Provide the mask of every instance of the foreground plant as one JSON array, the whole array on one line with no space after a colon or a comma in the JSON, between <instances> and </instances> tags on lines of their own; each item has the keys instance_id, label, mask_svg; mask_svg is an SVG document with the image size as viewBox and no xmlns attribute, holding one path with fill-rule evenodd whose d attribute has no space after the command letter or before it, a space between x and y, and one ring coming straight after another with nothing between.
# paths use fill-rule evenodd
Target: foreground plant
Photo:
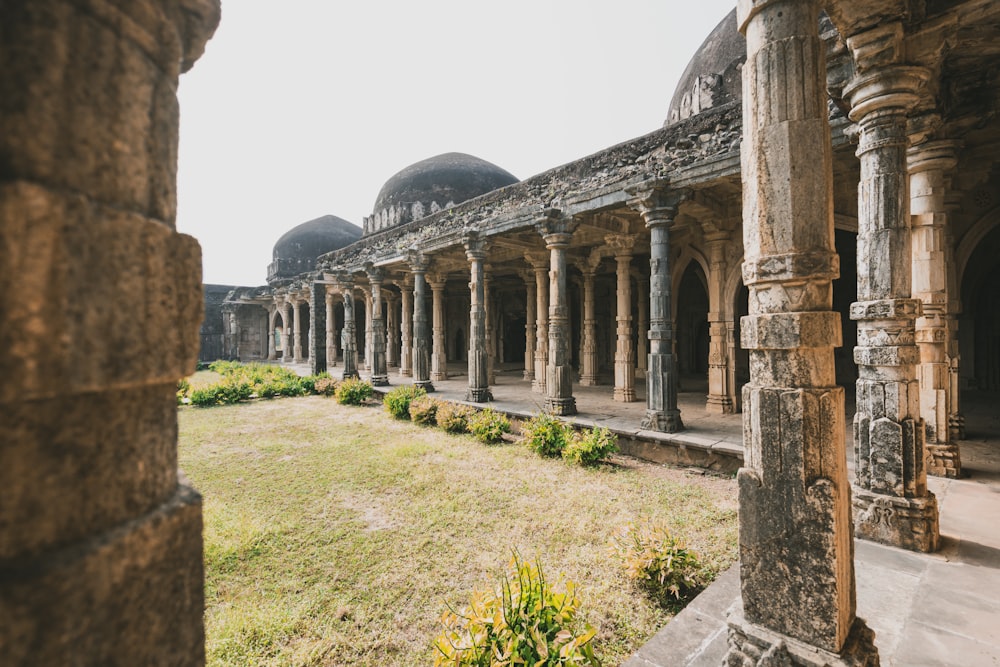
<instances>
[{"instance_id":1,"label":"foreground plant","mask_svg":"<svg viewBox=\"0 0 1000 667\"><path fill-rule=\"evenodd\" d=\"M486 444L496 444L503 440L503 435L511 431L511 422L505 415L491 408L487 408L472 415L468 423L469 430L476 439Z\"/></svg>"},{"instance_id":2,"label":"foreground plant","mask_svg":"<svg viewBox=\"0 0 1000 667\"><path fill-rule=\"evenodd\" d=\"M561 592L545 580L540 564L533 565L523 561L515 551L509 566L509 573L502 577L498 591L490 592L473 591L468 607L459 612L449 609L442 617L443 631L433 643L435 651L435 667L452 666L528 665L539 667L562 665L600 665L591 643L597 631L588 624L579 622L578 617L581 602L573 582L566 581Z\"/></svg>"},{"instance_id":3,"label":"foreground plant","mask_svg":"<svg viewBox=\"0 0 1000 667\"><path fill-rule=\"evenodd\" d=\"M712 572L701 564L696 554L687 548L683 540L673 536L665 525L645 519L627 524L613 539L612 548L624 564L627 575L661 605L668 606L690 597L704 587L712 577Z\"/></svg>"},{"instance_id":4,"label":"foreground plant","mask_svg":"<svg viewBox=\"0 0 1000 667\"><path fill-rule=\"evenodd\" d=\"M433 426L436 422L437 411L441 407L442 402L428 396L422 396L412 400L409 407L410 419L416 424L429 426Z\"/></svg>"},{"instance_id":5,"label":"foreground plant","mask_svg":"<svg viewBox=\"0 0 1000 667\"><path fill-rule=\"evenodd\" d=\"M473 414L473 410L467 406L454 403L442 402L438 407L436 411L435 418L438 426L447 432L452 433L467 433L469 429L469 420Z\"/></svg>"},{"instance_id":6,"label":"foreground plant","mask_svg":"<svg viewBox=\"0 0 1000 667\"><path fill-rule=\"evenodd\" d=\"M551 414L543 412L530 419L522 427L523 442L527 447L541 456L550 457L559 457L570 440L574 431L572 427L564 423Z\"/></svg>"},{"instance_id":7,"label":"foreground plant","mask_svg":"<svg viewBox=\"0 0 1000 667\"><path fill-rule=\"evenodd\" d=\"M562 456L564 460L586 466L593 466L604 460L613 453L618 451L617 436L606 428L592 428L578 433L574 433L562 451Z\"/></svg>"},{"instance_id":8,"label":"foreground plant","mask_svg":"<svg viewBox=\"0 0 1000 667\"><path fill-rule=\"evenodd\" d=\"M356 378L348 378L339 383L335 391L335 398L338 403L345 405L361 405L373 396L374 391L372 386L369 382Z\"/></svg>"},{"instance_id":9,"label":"foreground plant","mask_svg":"<svg viewBox=\"0 0 1000 667\"><path fill-rule=\"evenodd\" d=\"M419 398L426 396L426 391L422 388L411 385L405 385L394 388L386 393L383 398L383 404L387 412L397 419L410 419L410 406L413 400Z\"/></svg>"}]
</instances>

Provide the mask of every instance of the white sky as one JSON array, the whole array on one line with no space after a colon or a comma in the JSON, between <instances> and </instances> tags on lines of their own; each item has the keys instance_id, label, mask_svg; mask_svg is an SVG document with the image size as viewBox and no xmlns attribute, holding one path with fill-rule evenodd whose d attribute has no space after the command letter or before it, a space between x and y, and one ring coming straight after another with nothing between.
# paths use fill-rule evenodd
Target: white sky
<instances>
[{"instance_id":1,"label":"white sky","mask_svg":"<svg viewBox=\"0 0 1000 667\"><path fill-rule=\"evenodd\" d=\"M329 213L361 225L384 182L404 167L430 156L452 151L468 153L497 164L522 179L661 127L678 78L704 38L735 4L734 0L602 0L509 0L487 4L473 0L225 0L221 25L194 70L182 76L177 230L197 236L203 248L205 283L263 285L274 242L287 230L304 221Z\"/></svg>"}]
</instances>

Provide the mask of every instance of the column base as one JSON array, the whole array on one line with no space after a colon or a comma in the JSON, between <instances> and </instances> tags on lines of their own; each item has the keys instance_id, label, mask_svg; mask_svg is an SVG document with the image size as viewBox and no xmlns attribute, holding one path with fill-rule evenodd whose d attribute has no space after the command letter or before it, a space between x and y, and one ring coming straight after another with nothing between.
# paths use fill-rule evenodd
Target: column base
<instances>
[{"instance_id":1,"label":"column base","mask_svg":"<svg viewBox=\"0 0 1000 667\"><path fill-rule=\"evenodd\" d=\"M534 379L534 373L533 371L525 370L523 373L523 379L526 381L533 381Z\"/></svg>"},{"instance_id":2,"label":"column base","mask_svg":"<svg viewBox=\"0 0 1000 667\"><path fill-rule=\"evenodd\" d=\"M546 386L544 381L539 381L538 379L534 379L532 383L532 392L537 393L544 394Z\"/></svg>"},{"instance_id":3,"label":"column base","mask_svg":"<svg viewBox=\"0 0 1000 667\"><path fill-rule=\"evenodd\" d=\"M349 371L345 370L342 375L342 379L356 379L360 378L359 372L355 370L353 371Z\"/></svg>"},{"instance_id":4,"label":"column base","mask_svg":"<svg viewBox=\"0 0 1000 667\"><path fill-rule=\"evenodd\" d=\"M669 433L679 432L684 429L679 410L673 410L664 412L656 410L647 410L646 414L641 423L641 428L648 430L652 430Z\"/></svg>"},{"instance_id":5,"label":"column base","mask_svg":"<svg viewBox=\"0 0 1000 667\"><path fill-rule=\"evenodd\" d=\"M389 384L387 375L372 375L370 381L373 386L388 386Z\"/></svg>"},{"instance_id":6,"label":"column base","mask_svg":"<svg viewBox=\"0 0 1000 667\"><path fill-rule=\"evenodd\" d=\"M598 386L598 378L595 376L588 376L582 375L579 379L578 383L582 386Z\"/></svg>"},{"instance_id":7,"label":"column base","mask_svg":"<svg viewBox=\"0 0 1000 667\"><path fill-rule=\"evenodd\" d=\"M560 416L568 416L577 414L577 410L575 398L571 396L566 398L556 398L546 397L546 411L553 415Z\"/></svg>"},{"instance_id":8,"label":"column base","mask_svg":"<svg viewBox=\"0 0 1000 667\"><path fill-rule=\"evenodd\" d=\"M965 416L958 413L950 414L948 419L949 425L949 438L951 441L964 440L966 436L965 429Z\"/></svg>"},{"instance_id":9,"label":"column base","mask_svg":"<svg viewBox=\"0 0 1000 667\"><path fill-rule=\"evenodd\" d=\"M493 396L489 387L483 388L469 388L466 395L466 400L479 403L488 402L493 401Z\"/></svg>"},{"instance_id":10,"label":"column base","mask_svg":"<svg viewBox=\"0 0 1000 667\"><path fill-rule=\"evenodd\" d=\"M862 619L856 617L842 649L838 654L811 645L796 639L747 622L743 616L741 607L738 602L729 612L729 648L722 667L879 667L880 663L878 651L874 643L875 634Z\"/></svg>"},{"instance_id":11,"label":"column base","mask_svg":"<svg viewBox=\"0 0 1000 667\"><path fill-rule=\"evenodd\" d=\"M401 369L399 372L400 376L405 377L412 377L412 370L408 369Z\"/></svg>"},{"instance_id":12,"label":"column base","mask_svg":"<svg viewBox=\"0 0 1000 667\"><path fill-rule=\"evenodd\" d=\"M852 485L855 537L918 552L932 552L938 548L939 534L939 521L936 497L931 493L919 498L902 498L880 494Z\"/></svg>"},{"instance_id":13,"label":"column base","mask_svg":"<svg viewBox=\"0 0 1000 667\"><path fill-rule=\"evenodd\" d=\"M437 371L431 373L431 381L443 381L448 379L448 375L444 372Z\"/></svg>"},{"instance_id":14,"label":"column base","mask_svg":"<svg viewBox=\"0 0 1000 667\"><path fill-rule=\"evenodd\" d=\"M727 396L709 395L706 402L706 411L713 414L733 414L735 410L734 402Z\"/></svg>"},{"instance_id":15,"label":"column base","mask_svg":"<svg viewBox=\"0 0 1000 667\"><path fill-rule=\"evenodd\" d=\"M956 479L961 477L961 463L959 446L953 443L943 444L927 443L925 447L928 455L927 474L942 477Z\"/></svg>"},{"instance_id":16,"label":"column base","mask_svg":"<svg viewBox=\"0 0 1000 667\"><path fill-rule=\"evenodd\" d=\"M615 387L613 391L613 400L619 402L636 402L636 397L634 388Z\"/></svg>"},{"instance_id":17,"label":"column base","mask_svg":"<svg viewBox=\"0 0 1000 667\"><path fill-rule=\"evenodd\" d=\"M418 380L413 383L414 386L423 390L428 393L431 393L435 391L435 387L430 380L424 380L422 381Z\"/></svg>"}]
</instances>

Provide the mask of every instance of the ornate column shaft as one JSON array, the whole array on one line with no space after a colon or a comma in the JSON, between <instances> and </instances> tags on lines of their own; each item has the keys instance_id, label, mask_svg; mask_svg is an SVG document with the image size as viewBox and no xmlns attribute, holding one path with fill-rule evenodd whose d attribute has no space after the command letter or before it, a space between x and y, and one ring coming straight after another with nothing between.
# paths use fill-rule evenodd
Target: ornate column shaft
<instances>
[{"instance_id":1,"label":"ornate column shaft","mask_svg":"<svg viewBox=\"0 0 1000 667\"><path fill-rule=\"evenodd\" d=\"M965 439L965 420L960 403L960 369L961 363L959 343L959 315L961 311L961 302L959 298L954 253L954 239L949 227L946 232L946 265L949 297L946 318L948 333L947 353L949 376L949 438L952 442ZM950 201L947 209L952 210Z\"/></svg>"},{"instance_id":2,"label":"ornate column shaft","mask_svg":"<svg viewBox=\"0 0 1000 667\"><path fill-rule=\"evenodd\" d=\"M330 368L335 367L338 354L336 339L336 328L334 302L334 293L331 291L330 286L326 286L325 302L326 310L326 354L327 364Z\"/></svg>"},{"instance_id":3,"label":"ornate column shaft","mask_svg":"<svg viewBox=\"0 0 1000 667\"><path fill-rule=\"evenodd\" d=\"M399 337L399 329L397 319L396 297L394 295L386 299L386 364L388 368L399 367L399 361L398 355L399 351L398 343Z\"/></svg>"},{"instance_id":4,"label":"ornate column shaft","mask_svg":"<svg viewBox=\"0 0 1000 667\"><path fill-rule=\"evenodd\" d=\"M920 352L919 379L921 415L926 425L926 448L928 455L928 473L953 478L961 476L960 447L950 439L951 392L948 356L948 314L949 298L946 260L948 216L945 201L946 173L957 165L956 145L948 141L931 141L909 149L908 157L912 235L912 280L913 296L922 302L922 315L916 319L916 341Z\"/></svg>"},{"instance_id":5,"label":"ornate column shaft","mask_svg":"<svg viewBox=\"0 0 1000 667\"><path fill-rule=\"evenodd\" d=\"M282 333L283 337L282 344L283 351L282 358L282 362L290 362L293 358L293 348L294 344L292 340L292 335L293 329L292 324L291 303L286 300L282 306L282 312L283 326Z\"/></svg>"},{"instance_id":6,"label":"ornate column shaft","mask_svg":"<svg viewBox=\"0 0 1000 667\"><path fill-rule=\"evenodd\" d=\"M535 225L542 236L550 253L548 339L548 362L546 368L546 409L553 415L576 415L576 403L572 391L572 376L568 293L567 286L567 269L566 250L569 246L572 235L578 225L578 221L564 218L558 210L548 209Z\"/></svg>"},{"instance_id":7,"label":"ornate column shaft","mask_svg":"<svg viewBox=\"0 0 1000 667\"><path fill-rule=\"evenodd\" d=\"M729 234L724 232L712 232L705 237L709 256L710 272L708 277L709 293L709 310L708 317L710 338L709 347L709 388L706 406L707 412L729 414L735 412L730 387L729 340L726 320L723 315L723 294L726 272L725 248L729 240Z\"/></svg>"},{"instance_id":8,"label":"ornate column shaft","mask_svg":"<svg viewBox=\"0 0 1000 667\"><path fill-rule=\"evenodd\" d=\"M303 360L302 351L303 353L301 325L301 303L297 301L292 303L294 338L294 361L300 364Z\"/></svg>"},{"instance_id":9,"label":"ornate column shaft","mask_svg":"<svg viewBox=\"0 0 1000 667\"><path fill-rule=\"evenodd\" d=\"M635 353L632 340L632 323L631 306L632 296L630 272L631 268L632 252L636 239L634 235L615 234L604 237L607 244L612 250L617 264L616 275L617 279L616 324L615 380L613 395L614 400L620 402L635 402Z\"/></svg>"},{"instance_id":10,"label":"ornate column shaft","mask_svg":"<svg viewBox=\"0 0 1000 667\"><path fill-rule=\"evenodd\" d=\"M466 400L477 402L491 401L493 397L489 385L489 358L487 333L484 265L486 241L474 233L466 235L464 242L467 257L470 263L470 312L468 362L468 388Z\"/></svg>"},{"instance_id":11,"label":"ornate column shaft","mask_svg":"<svg viewBox=\"0 0 1000 667\"><path fill-rule=\"evenodd\" d=\"M535 374L535 350L536 346L537 288L534 273L525 271L522 275L526 290L526 317L525 332L526 338L524 358L524 380L534 380Z\"/></svg>"},{"instance_id":12,"label":"ornate column shaft","mask_svg":"<svg viewBox=\"0 0 1000 667\"><path fill-rule=\"evenodd\" d=\"M354 303L354 288L353 279L349 276L343 276L338 279L343 300L344 312L344 324L341 335L341 345L343 353L343 368L342 377L345 379L359 376L357 365L357 337Z\"/></svg>"},{"instance_id":13,"label":"ornate column shaft","mask_svg":"<svg viewBox=\"0 0 1000 667\"><path fill-rule=\"evenodd\" d=\"M485 344L487 352L487 385L494 385L496 380L497 345L503 343L499 336L494 336L494 330L496 326L490 287L490 276L491 267L484 265L482 282L483 286L483 305L485 316Z\"/></svg>"},{"instance_id":14,"label":"ornate column shaft","mask_svg":"<svg viewBox=\"0 0 1000 667\"><path fill-rule=\"evenodd\" d=\"M817 0L738 0L738 22L747 39L747 60L743 72L744 135L741 153L743 185L744 282L749 289L749 315L741 321L742 344L750 353L751 380L743 389L745 460L738 474L742 608L731 611L727 665L878 666L872 631L856 617L851 513L844 444L844 390L836 385L833 349L841 343L840 317L832 308L832 280L839 274L839 259L834 248L832 150L827 108L825 49L818 32L820 4Z\"/></svg>"},{"instance_id":15,"label":"ornate column shaft","mask_svg":"<svg viewBox=\"0 0 1000 667\"><path fill-rule=\"evenodd\" d=\"M414 385L424 389L428 392L434 392L434 387L430 379L431 340L426 311L426 282L425 275L429 261L422 253L411 253L408 259L411 268L413 279L413 343L412 356Z\"/></svg>"},{"instance_id":16,"label":"ornate column shaft","mask_svg":"<svg viewBox=\"0 0 1000 667\"><path fill-rule=\"evenodd\" d=\"M431 379L435 381L446 380L448 376L447 371L447 360L444 293L446 286L446 275L437 273L429 282L432 289L432 306L433 328L431 363Z\"/></svg>"},{"instance_id":17,"label":"ornate column shaft","mask_svg":"<svg viewBox=\"0 0 1000 667\"><path fill-rule=\"evenodd\" d=\"M646 226L650 231L651 256L650 261L650 316L648 336L650 347L648 358L646 388L647 408L641 427L664 432L677 432L684 428L677 404L677 363L673 348L671 277L669 258L669 229L683 195L666 191L664 186L655 185L636 189L630 193L634 198L629 202L630 206L641 213Z\"/></svg>"},{"instance_id":18,"label":"ornate column shaft","mask_svg":"<svg viewBox=\"0 0 1000 667\"><path fill-rule=\"evenodd\" d=\"M368 266L366 270L370 286L370 316L371 328L370 343L371 357L369 364L371 375L371 382L373 386L385 386L389 384L387 368L385 319L382 307L382 283L385 275L381 268Z\"/></svg>"},{"instance_id":19,"label":"ornate column shaft","mask_svg":"<svg viewBox=\"0 0 1000 667\"><path fill-rule=\"evenodd\" d=\"M401 328L400 375L405 377L412 376L412 343L413 300L412 275L401 286L402 312Z\"/></svg>"},{"instance_id":20,"label":"ornate column shaft","mask_svg":"<svg viewBox=\"0 0 1000 667\"><path fill-rule=\"evenodd\" d=\"M856 536L912 550L933 551L938 545L938 516L936 498L927 491L924 446L924 423L920 415L919 385L916 372L920 352L915 344L914 320L920 313L921 301L911 298L911 241L906 154L907 149L906 114L919 100L917 92L929 76L924 69L902 66L880 66L866 71L864 55L869 44L877 44L881 53L886 40L893 38L893 23L847 39L861 70L843 92L851 103L850 118L859 124L861 130L857 154L860 159L858 258L858 302L851 305L851 317L858 322L858 343L853 355L859 371L854 426L856 476L853 498ZM901 39L901 27L894 35Z\"/></svg>"},{"instance_id":21,"label":"ornate column shaft","mask_svg":"<svg viewBox=\"0 0 1000 667\"><path fill-rule=\"evenodd\" d=\"M268 342L268 360L275 360L277 357L277 344L274 323L275 325L275 314L277 311L277 304L268 313L268 321L269 325L267 334Z\"/></svg>"},{"instance_id":22,"label":"ornate column shaft","mask_svg":"<svg viewBox=\"0 0 1000 667\"><path fill-rule=\"evenodd\" d=\"M364 352L364 359L363 368L371 373L372 369L373 353L372 316L373 308L371 290L363 290L363 297L365 305Z\"/></svg>"},{"instance_id":23,"label":"ornate column shaft","mask_svg":"<svg viewBox=\"0 0 1000 667\"><path fill-rule=\"evenodd\" d=\"M594 283L596 272L602 258L599 248L594 248L588 259L581 263L580 268L583 275L583 325L580 354L581 363L580 384L584 386L598 386L598 363L596 330Z\"/></svg>"},{"instance_id":24,"label":"ornate column shaft","mask_svg":"<svg viewBox=\"0 0 1000 667\"><path fill-rule=\"evenodd\" d=\"M641 371L645 373L647 369L648 353L648 338L645 334L649 328L648 306L650 302L649 297L648 279L644 278L637 279L637 299L638 321L638 330L640 334L637 340L636 363L637 370Z\"/></svg>"},{"instance_id":25,"label":"ornate column shaft","mask_svg":"<svg viewBox=\"0 0 1000 667\"><path fill-rule=\"evenodd\" d=\"M535 273L536 293L536 328L535 335L536 345L534 357L534 366L535 370L532 387L533 392L544 394L546 385L546 370L548 363L548 324L549 302L548 275L549 257L540 254L532 253L525 256Z\"/></svg>"}]
</instances>

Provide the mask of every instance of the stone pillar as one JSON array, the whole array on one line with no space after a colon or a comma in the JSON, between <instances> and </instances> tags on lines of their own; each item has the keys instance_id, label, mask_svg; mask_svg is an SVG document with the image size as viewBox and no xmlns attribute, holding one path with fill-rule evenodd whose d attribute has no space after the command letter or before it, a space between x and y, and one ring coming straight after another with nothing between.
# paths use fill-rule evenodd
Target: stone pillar
<instances>
[{"instance_id":1,"label":"stone pillar","mask_svg":"<svg viewBox=\"0 0 1000 667\"><path fill-rule=\"evenodd\" d=\"M580 384L584 386L598 386L598 363L595 309L594 282L597 269L603 258L599 248L594 248L587 259L581 262L580 267L583 277L583 325L580 355L581 363Z\"/></svg>"},{"instance_id":2,"label":"stone pillar","mask_svg":"<svg viewBox=\"0 0 1000 667\"><path fill-rule=\"evenodd\" d=\"M359 377L357 365L357 338L354 303L354 288L353 277L343 274L338 280L343 298L344 314L344 324L341 336L341 344L343 356L343 370L342 375L343 379Z\"/></svg>"},{"instance_id":3,"label":"stone pillar","mask_svg":"<svg viewBox=\"0 0 1000 667\"><path fill-rule=\"evenodd\" d=\"M413 298L412 275L401 285L402 312L401 327L400 375L404 377L412 377L412 344Z\"/></svg>"},{"instance_id":4,"label":"stone pillar","mask_svg":"<svg viewBox=\"0 0 1000 667\"><path fill-rule=\"evenodd\" d=\"M424 389L428 392L434 392L434 387L430 379L431 343L426 311L426 281L425 276L429 261L422 253L412 252L407 259L411 268L413 279L413 343L412 356L414 385Z\"/></svg>"},{"instance_id":5,"label":"stone pillar","mask_svg":"<svg viewBox=\"0 0 1000 667\"><path fill-rule=\"evenodd\" d=\"M827 117L825 50L818 33L820 3L816 0L738 0L738 22L747 39L748 57L743 71L744 135L741 154L743 181L744 280L750 291L750 311L741 321L742 343L751 356L751 380L743 389L745 461L738 474L742 608L731 610L727 665L874 666L879 664L871 630L856 616L850 498L844 444L844 390L836 385L833 349L841 343L840 317L832 308L832 281L840 271L834 244L831 137Z\"/></svg>"},{"instance_id":6,"label":"stone pillar","mask_svg":"<svg viewBox=\"0 0 1000 667\"><path fill-rule=\"evenodd\" d=\"M706 242L709 258L710 270L708 278L709 294L709 310L708 317L710 338L709 349L709 389L706 404L706 410L711 413L729 414L735 412L730 388L729 339L726 321L723 314L725 296L723 292L726 274L725 248L730 239L727 232L712 232L706 235Z\"/></svg>"},{"instance_id":7,"label":"stone pillar","mask_svg":"<svg viewBox=\"0 0 1000 667\"><path fill-rule=\"evenodd\" d=\"M178 76L196 61L219 19L219 3L135 0L127 3L91 3L63 0L4 3L0 59L5 65L0 81L0 284L0 365L5 379L0 389L0 652L4 666L53 665L199 665L204 663L202 525L201 497L177 471L176 382L195 371L203 313L200 248L194 238L175 231Z\"/></svg>"},{"instance_id":8,"label":"stone pillar","mask_svg":"<svg viewBox=\"0 0 1000 667\"><path fill-rule=\"evenodd\" d=\"M965 439L965 419L960 407L960 377L959 316L961 310L954 254L954 240L949 227L946 232L946 251L945 262L947 274L949 299L946 317L948 331L947 354L949 377L948 385L949 391L949 439L953 442ZM949 204L949 210L953 209Z\"/></svg>"},{"instance_id":9,"label":"stone pillar","mask_svg":"<svg viewBox=\"0 0 1000 667\"><path fill-rule=\"evenodd\" d=\"M654 184L632 190L629 205L641 213L646 226L650 231L651 256L650 261L650 319L648 335L650 350L648 357L646 386L647 408L642 424L642 428L666 432L676 432L683 429L681 414L677 406L677 388L678 374L676 357L673 350L673 339L671 297L671 274L669 260L669 226L673 223L682 194L668 192L663 185Z\"/></svg>"},{"instance_id":10,"label":"stone pillar","mask_svg":"<svg viewBox=\"0 0 1000 667\"><path fill-rule=\"evenodd\" d=\"M448 376L447 371L447 360L444 291L446 287L446 275L440 273L427 277L432 289L432 304L433 330L431 362L431 379L435 381L446 380Z\"/></svg>"},{"instance_id":11,"label":"stone pillar","mask_svg":"<svg viewBox=\"0 0 1000 667\"><path fill-rule=\"evenodd\" d=\"M726 344L728 353L727 362L727 395L731 400L733 408L733 412L741 411L740 400L741 393L737 384L737 357L736 353L737 349L737 344L735 332L735 321L733 319L726 321Z\"/></svg>"},{"instance_id":12,"label":"stone pillar","mask_svg":"<svg viewBox=\"0 0 1000 667\"><path fill-rule=\"evenodd\" d=\"M540 253L530 253L525 256L535 275L536 291L536 319L534 365L535 370L532 386L533 392L545 394L546 388L546 370L548 363L549 346L548 341L549 285L548 279L549 257Z\"/></svg>"},{"instance_id":13,"label":"stone pillar","mask_svg":"<svg viewBox=\"0 0 1000 667\"><path fill-rule=\"evenodd\" d=\"M926 425L926 448L928 456L928 473L953 478L961 476L960 447L950 439L949 419L952 412L950 404L951 393L948 357L948 311L949 301L946 258L948 216L945 204L946 173L957 165L956 145L948 141L930 141L910 149L908 154L913 254L912 280L913 296L922 302L922 315L915 320L916 340L920 353L919 379L921 415Z\"/></svg>"},{"instance_id":14,"label":"stone pillar","mask_svg":"<svg viewBox=\"0 0 1000 667\"><path fill-rule=\"evenodd\" d=\"M398 345L399 337L397 298L393 295L386 299L386 365L390 368L395 368L399 366L399 349Z\"/></svg>"},{"instance_id":15,"label":"stone pillar","mask_svg":"<svg viewBox=\"0 0 1000 667\"><path fill-rule=\"evenodd\" d=\"M494 336L494 330L496 326L493 301L491 297L490 286L490 278L491 266L483 265L483 298L482 302L485 316L485 345L487 352L487 385L494 385L496 381L496 366L497 356L496 352L497 344L502 342L499 336Z\"/></svg>"},{"instance_id":16,"label":"stone pillar","mask_svg":"<svg viewBox=\"0 0 1000 667\"><path fill-rule=\"evenodd\" d=\"M315 375L327 370L328 339L327 334L327 310L325 298L326 292L326 284L312 281L309 285L309 296L308 307L310 316L308 338L308 354L311 374Z\"/></svg>"},{"instance_id":17,"label":"stone pillar","mask_svg":"<svg viewBox=\"0 0 1000 667\"><path fill-rule=\"evenodd\" d=\"M879 54L896 38L901 41L902 29L894 23L848 38L848 47L854 52L859 72L843 91L852 106L849 117L860 125L858 155L860 159L858 258L858 302L851 305L851 317L858 322L858 343L853 355L859 371L854 425L856 480L853 495L856 536L908 549L932 552L938 545L938 513L935 496L927 491L924 444L924 423L920 415L919 385L916 372L920 352L915 344L914 320L920 313L921 301L911 298L911 237L908 199L906 114L919 100L917 92L929 76L924 69L902 66L883 66L867 69L865 55L874 44Z\"/></svg>"},{"instance_id":18,"label":"stone pillar","mask_svg":"<svg viewBox=\"0 0 1000 667\"><path fill-rule=\"evenodd\" d=\"M283 334L282 346L283 352L282 357L282 361L286 363L293 361L294 343L292 339L293 327L292 321L293 317L291 312L292 306L290 301L286 300L282 305L282 315L283 323L282 336Z\"/></svg>"},{"instance_id":19,"label":"stone pillar","mask_svg":"<svg viewBox=\"0 0 1000 667\"><path fill-rule=\"evenodd\" d=\"M274 305L268 316L268 330L267 334L268 342L268 360L276 360L277 356L277 344L275 330L275 315L278 309L277 305Z\"/></svg>"},{"instance_id":20,"label":"stone pillar","mask_svg":"<svg viewBox=\"0 0 1000 667\"><path fill-rule=\"evenodd\" d=\"M468 362L468 388L466 400L477 402L491 401L493 397L489 385L489 369L488 336L487 332L484 275L484 265L486 242L475 233L466 235L463 240L470 266L470 310Z\"/></svg>"},{"instance_id":21,"label":"stone pillar","mask_svg":"<svg viewBox=\"0 0 1000 667\"><path fill-rule=\"evenodd\" d=\"M334 302L335 297L329 286L326 286L325 298L326 312L326 336L327 364L329 368L335 367L338 354L336 339L336 324Z\"/></svg>"},{"instance_id":22,"label":"stone pillar","mask_svg":"<svg viewBox=\"0 0 1000 667\"><path fill-rule=\"evenodd\" d=\"M613 394L614 400L620 402L635 402L635 352L632 340L632 326L631 303L632 299L631 280L631 268L632 252L636 239L635 235L613 234L604 237L608 247L613 251L617 266L617 303L616 316L617 330L615 361L614 368L615 380Z\"/></svg>"},{"instance_id":23,"label":"stone pillar","mask_svg":"<svg viewBox=\"0 0 1000 667\"><path fill-rule=\"evenodd\" d=\"M372 368L373 353L372 318L372 299L370 290L364 290L363 295L365 306L365 310L364 361L363 368L371 373Z\"/></svg>"},{"instance_id":24,"label":"stone pillar","mask_svg":"<svg viewBox=\"0 0 1000 667\"><path fill-rule=\"evenodd\" d=\"M648 307L649 303L648 292L648 279L640 277L637 281L637 298L638 330L640 334L637 339L636 364L638 370L644 373L647 369L647 364L648 354L647 345L648 339L646 334L649 328Z\"/></svg>"},{"instance_id":25,"label":"stone pillar","mask_svg":"<svg viewBox=\"0 0 1000 667\"><path fill-rule=\"evenodd\" d=\"M301 303L298 301L292 301L291 305L293 325L293 339L294 363L300 363L303 361L302 350L303 352L301 337L301 314L300 309Z\"/></svg>"},{"instance_id":26,"label":"stone pillar","mask_svg":"<svg viewBox=\"0 0 1000 667\"><path fill-rule=\"evenodd\" d=\"M537 297L536 292L537 288L534 273L530 272L521 273L526 289L526 321L525 328L526 340L524 358L525 367L523 376L524 380L533 381L535 374L534 358L536 343L536 331Z\"/></svg>"},{"instance_id":27,"label":"stone pillar","mask_svg":"<svg viewBox=\"0 0 1000 667\"><path fill-rule=\"evenodd\" d=\"M536 228L542 236L550 253L548 339L548 362L546 368L545 394L547 411L554 415L572 415L577 413L575 398L572 394L571 337L570 332L566 250L569 246L572 235L579 223L571 218L565 218L557 209L547 209L536 223Z\"/></svg>"},{"instance_id":28,"label":"stone pillar","mask_svg":"<svg viewBox=\"0 0 1000 667\"><path fill-rule=\"evenodd\" d=\"M384 271L379 267L367 266L366 271L368 276L370 288L370 316L371 328L370 343L371 357L369 365L371 376L371 382L373 386L385 386L389 384L388 379L386 349L387 342L384 316L382 308L382 282L384 278Z\"/></svg>"}]
</instances>

